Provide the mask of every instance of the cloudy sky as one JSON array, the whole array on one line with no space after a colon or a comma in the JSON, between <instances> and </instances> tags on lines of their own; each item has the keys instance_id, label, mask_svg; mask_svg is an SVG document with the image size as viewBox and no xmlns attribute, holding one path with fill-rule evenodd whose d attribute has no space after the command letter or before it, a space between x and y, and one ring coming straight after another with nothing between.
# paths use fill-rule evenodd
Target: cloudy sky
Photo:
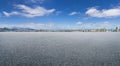
<instances>
[{"instance_id":1,"label":"cloudy sky","mask_svg":"<svg viewBox=\"0 0 120 66\"><path fill-rule=\"evenodd\" d=\"M30 28L34 28L41 29L39 28L46 29L85 29L102 28L115 28L115 26L120 26L120 0L0 0L0 27L21 27Z\"/></svg>"}]
</instances>

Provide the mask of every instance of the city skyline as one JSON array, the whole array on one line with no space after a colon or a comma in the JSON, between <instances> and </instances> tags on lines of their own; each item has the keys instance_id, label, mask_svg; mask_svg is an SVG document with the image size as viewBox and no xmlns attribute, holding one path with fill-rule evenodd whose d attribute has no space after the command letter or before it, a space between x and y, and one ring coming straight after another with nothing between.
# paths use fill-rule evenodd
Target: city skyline
<instances>
[{"instance_id":1,"label":"city skyline","mask_svg":"<svg viewBox=\"0 0 120 66\"><path fill-rule=\"evenodd\" d=\"M120 25L120 1L118 0L108 0L110 1L104 0L68 0L18 0L1 0L0 3L0 28L8 27L11 28L17 27L24 28L42 29L97 29L104 28L111 29L117 27L115 26L119 27Z\"/></svg>"}]
</instances>

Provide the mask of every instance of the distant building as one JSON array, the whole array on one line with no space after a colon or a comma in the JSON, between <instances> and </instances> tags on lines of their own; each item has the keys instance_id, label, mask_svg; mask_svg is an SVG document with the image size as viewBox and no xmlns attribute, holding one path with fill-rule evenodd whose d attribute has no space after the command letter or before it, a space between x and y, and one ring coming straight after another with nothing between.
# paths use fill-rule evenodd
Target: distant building
<instances>
[{"instance_id":1,"label":"distant building","mask_svg":"<svg viewBox=\"0 0 120 66\"><path fill-rule=\"evenodd\" d=\"M118 26L117 28L116 26L116 32L120 31L119 30Z\"/></svg>"}]
</instances>

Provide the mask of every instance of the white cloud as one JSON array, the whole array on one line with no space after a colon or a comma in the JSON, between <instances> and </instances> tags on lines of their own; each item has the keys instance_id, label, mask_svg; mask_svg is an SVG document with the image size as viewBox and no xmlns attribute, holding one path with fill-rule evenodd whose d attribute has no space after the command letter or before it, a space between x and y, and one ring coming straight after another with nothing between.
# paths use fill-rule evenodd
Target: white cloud
<instances>
[{"instance_id":1,"label":"white cloud","mask_svg":"<svg viewBox=\"0 0 120 66\"><path fill-rule=\"evenodd\" d=\"M17 15L19 15L32 18L32 17L43 16L48 15L54 12L56 10L54 9L48 9L50 10L43 8L45 7L37 6L33 8L29 7L25 5L23 5L19 4L21 5L16 5L17 8L20 9L20 12L16 11L13 11L9 13L5 11L2 13L6 16Z\"/></svg>"},{"instance_id":2,"label":"white cloud","mask_svg":"<svg viewBox=\"0 0 120 66\"><path fill-rule=\"evenodd\" d=\"M71 12L69 15L71 16L79 14L79 12Z\"/></svg>"},{"instance_id":3,"label":"white cloud","mask_svg":"<svg viewBox=\"0 0 120 66\"><path fill-rule=\"evenodd\" d=\"M105 28L109 29L113 28L113 30L116 26L120 26L120 24L117 24L110 22L107 21L103 22L90 23L80 22L81 21L77 22L73 25L74 24L70 25L69 24L67 25L62 25L50 23L48 24L38 23L34 23L20 24L0 24L0 28L8 27L9 28L17 27L18 28L26 28L39 29L98 29Z\"/></svg>"},{"instance_id":4,"label":"white cloud","mask_svg":"<svg viewBox=\"0 0 120 66\"><path fill-rule=\"evenodd\" d=\"M79 22L81 21L77 22L76 23L77 26L74 26L80 29L95 29L99 28L98 29L105 28L112 29L110 28L115 28L116 26L120 26L120 24L118 24L112 23L108 21L102 22L91 23Z\"/></svg>"},{"instance_id":5,"label":"white cloud","mask_svg":"<svg viewBox=\"0 0 120 66\"><path fill-rule=\"evenodd\" d=\"M39 2L43 2L45 0L32 0L30 1L34 3Z\"/></svg>"},{"instance_id":6,"label":"white cloud","mask_svg":"<svg viewBox=\"0 0 120 66\"><path fill-rule=\"evenodd\" d=\"M61 11L55 11L57 12L54 14L59 15L63 12Z\"/></svg>"},{"instance_id":7,"label":"white cloud","mask_svg":"<svg viewBox=\"0 0 120 66\"><path fill-rule=\"evenodd\" d=\"M38 3L42 4L45 0L27 0L24 2L29 3Z\"/></svg>"},{"instance_id":8,"label":"white cloud","mask_svg":"<svg viewBox=\"0 0 120 66\"><path fill-rule=\"evenodd\" d=\"M110 9L106 9L98 10L97 8L93 7L89 9L86 11L87 16L88 15L94 17L102 18L102 17L106 18L111 17L119 17L120 15L120 7Z\"/></svg>"},{"instance_id":9,"label":"white cloud","mask_svg":"<svg viewBox=\"0 0 120 66\"><path fill-rule=\"evenodd\" d=\"M0 28L5 28L3 27L12 28L16 27L19 28L26 28L39 29L50 29L55 28L55 25L50 23L51 24L47 24L37 23L28 23L26 24L0 24Z\"/></svg>"},{"instance_id":10,"label":"white cloud","mask_svg":"<svg viewBox=\"0 0 120 66\"><path fill-rule=\"evenodd\" d=\"M77 25L81 25L83 23L79 21L80 22L76 22Z\"/></svg>"},{"instance_id":11,"label":"white cloud","mask_svg":"<svg viewBox=\"0 0 120 66\"><path fill-rule=\"evenodd\" d=\"M18 15L19 13L14 11L10 13L8 13L4 11L3 10L3 14L8 17L12 15Z\"/></svg>"}]
</instances>

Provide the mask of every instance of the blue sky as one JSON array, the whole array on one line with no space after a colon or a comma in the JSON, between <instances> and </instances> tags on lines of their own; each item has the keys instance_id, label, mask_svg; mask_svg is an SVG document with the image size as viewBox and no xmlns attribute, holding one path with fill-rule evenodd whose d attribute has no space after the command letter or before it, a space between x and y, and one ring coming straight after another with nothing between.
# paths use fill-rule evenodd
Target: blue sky
<instances>
[{"instance_id":1,"label":"blue sky","mask_svg":"<svg viewBox=\"0 0 120 66\"><path fill-rule=\"evenodd\" d=\"M102 28L115 28L115 26L120 26L120 0L1 0L0 3L0 27L24 27L29 28L46 29L81 29L85 29Z\"/></svg>"}]
</instances>

